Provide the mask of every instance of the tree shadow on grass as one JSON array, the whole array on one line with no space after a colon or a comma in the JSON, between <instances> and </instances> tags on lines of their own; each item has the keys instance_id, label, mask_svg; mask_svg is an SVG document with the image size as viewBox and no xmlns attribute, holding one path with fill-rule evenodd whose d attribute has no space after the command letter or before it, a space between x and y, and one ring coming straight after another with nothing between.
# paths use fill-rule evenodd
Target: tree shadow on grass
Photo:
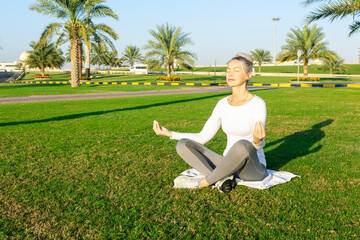
<instances>
[{"instance_id":1,"label":"tree shadow on grass","mask_svg":"<svg viewBox=\"0 0 360 240\"><path fill-rule=\"evenodd\" d=\"M270 169L274 169L278 170L292 160L296 158L304 156L313 153L318 152L322 147L322 145L313 148L313 146L323 138L325 137L325 132L321 129L331 124L335 120L329 119L322 122L316 124L312 126L312 128L304 131L296 132L290 135L280 139L267 143L265 149L271 146L281 143L279 146L269 151L265 152L267 163L267 167Z\"/></svg>"},{"instance_id":2,"label":"tree shadow on grass","mask_svg":"<svg viewBox=\"0 0 360 240\"><path fill-rule=\"evenodd\" d=\"M60 121L76 119L90 116L94 116L106 114L116 112L130 111L133 110L146 109L154 107L165 106L180 103L196 101L212 98L228 95L230 94L227 92L223 93L209 96L200 97L174 101L157 103L151 104L132 107L126 108L113 109L111 110L99 111L84 113L67 115L63 116L54 117L45 119L14 122L0 123L0 127L7 126L13 126L25 124L44 123L56 121Z\"/></svg>"}]
</instances>

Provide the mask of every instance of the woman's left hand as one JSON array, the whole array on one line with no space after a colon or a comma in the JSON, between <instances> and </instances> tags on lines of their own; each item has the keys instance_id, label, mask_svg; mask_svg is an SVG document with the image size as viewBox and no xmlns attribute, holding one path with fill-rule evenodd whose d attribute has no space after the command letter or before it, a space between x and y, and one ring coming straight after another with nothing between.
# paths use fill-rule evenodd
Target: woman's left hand
<instances>
[{"instance_id":1,"label":"woman's left hand","mask_svg":"<svg viewBox=\"0 0 360 240\"><path fill-rule=\"evenodd\" d=\"M260 121L255 123L255 126L253 134L253 142L256 144L258 144L262 142L266 135L265 133L265 129L263 124Z\"/></svg>"}]
</instances>

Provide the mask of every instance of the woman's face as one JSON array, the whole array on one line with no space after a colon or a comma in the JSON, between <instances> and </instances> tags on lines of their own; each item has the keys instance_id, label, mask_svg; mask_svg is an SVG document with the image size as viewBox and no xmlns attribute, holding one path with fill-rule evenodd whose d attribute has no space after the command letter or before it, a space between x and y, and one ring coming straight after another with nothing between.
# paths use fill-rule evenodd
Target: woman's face
<instances>
[{"instance_id":1,"label":"woman's face","mask_svg":"<svg viewBox=\"0 0 360 240\"><path fill-rule=\"evenodd\" d=\"M248 80L251 78L252 72L247 73L243 65L245 65L243 63L237 60L233 60L229 62L227 68L227 73L226 77L228 85L231 87L239 86L243 84Z\"/></svg>"}]
</instances>

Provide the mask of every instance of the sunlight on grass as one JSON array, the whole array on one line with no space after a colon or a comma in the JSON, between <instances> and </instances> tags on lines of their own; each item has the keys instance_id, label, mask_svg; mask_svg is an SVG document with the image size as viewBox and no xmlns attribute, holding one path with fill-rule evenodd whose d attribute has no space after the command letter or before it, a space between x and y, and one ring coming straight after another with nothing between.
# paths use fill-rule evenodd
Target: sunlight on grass
<instances>
[{"instance_id":1,"label":"sunlight on grass","mask_svg":"<svg viewBox=\"0 0 360 240\"><path fill-rule=\"evenodd\" d=\"M74 101L0 105L0 135L2 141L0 147L0 238L10 237L15 239L34 238L157 239L214 239L238 238L261 239L315 239L354 239L359 238L359 178L360 154L358 126L360 114L358 101L359 89L297 89L254 90L253 93L266 100L268 110L267 133L265 152L269 169L289 171L303 176L264 191L239 186L227 196L214 189L189 190L172 188L172 180L188 167L175 152L176 141L156 136L152 130L152 121L156 119L170 130L192 132L199 132L218 100L228 95L228 92ZM227 140L225 134L221 130L207 146L221 154Z\"/></svg>"}]
</instances>

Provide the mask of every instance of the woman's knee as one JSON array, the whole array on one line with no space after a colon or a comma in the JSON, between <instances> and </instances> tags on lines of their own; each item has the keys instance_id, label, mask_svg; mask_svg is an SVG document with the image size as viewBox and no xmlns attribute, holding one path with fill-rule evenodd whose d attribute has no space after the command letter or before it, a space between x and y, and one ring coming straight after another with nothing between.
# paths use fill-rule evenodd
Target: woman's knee
<instances>
[{"instance_id":1,"label":"woman's knee","mask_svg":"<svg viewBox=\"0 0 360 240\"><path fill-rule=\"evenodd\" d=\"M176 147L176 151L179 153L183 151L184 149L188 149L187 144L188 146L189 141L191 141L191 140L184 138L182 139L180 139L177 144Z\"/></svg>"},{"instance_id":2,"label":"woman's knee","mask_svg":"<svg viewBox=\"0 0 360 240\"><path fill-rule=\"evenodd\" d=\"M232 148L234 148L235 151L244 152L248 152L250 153L254 148L254 147L250 141L244 140L240 140L238 141L234 144Z\"/></svg>"}]
</instances>

